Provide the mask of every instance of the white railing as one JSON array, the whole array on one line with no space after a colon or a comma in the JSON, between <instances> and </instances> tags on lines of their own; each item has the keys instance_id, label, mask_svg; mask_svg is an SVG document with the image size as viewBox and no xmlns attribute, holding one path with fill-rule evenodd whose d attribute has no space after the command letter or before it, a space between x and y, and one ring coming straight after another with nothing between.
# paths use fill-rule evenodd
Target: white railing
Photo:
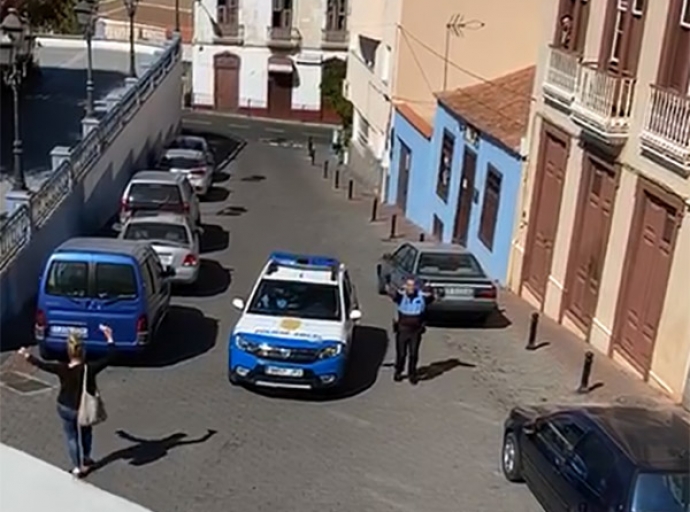
<instances>
[{"instance_id":1,"label":"white railing","mask_svg":"<svg viewBox=\"0 0 690 512\"><path fill-rule=\"evenodd\" d=\"M139 79L101 121L98 126L73 149L69 158L51 172L50 176L30 198L30 207L20 207L0 223L0 271L4 270L24 247L30 243L32 232L41 228L69 194L82 177L92 169L94 164L132 118L154 90L181 58L181 45L179 37L175 36L173 42L160 57Z\"/></svg>"},{"instance_id":2,"label":"white railing","mask_svg":"<svg viewBox=\"0 0 690 512\"><path fill-rule=\"evenodd\" d=\"M581 58L577 54L552 46L549 49L548 65L543 86L544 92L555 99L561 100L569 104L573 99L575 94Z\"/></svg>"},{"instance_id":3,"label":"white railing","mask_svg":"<svg viewBox=\"0 0 690 512\"><path fill-rule=\"evenodd\" d=\"M684 95L652 85L646 120L641 136L642 143L662 152L675 159L685 166L690 166L690 96Z\"/></svg>"},{"instance_id":4,"label":"white railing","mask_svg":"<svg viewBox=\"0 0 690 512\"><path fill-rule=\"evenodd\" d=\"M579 72L572 111L574 119L581 122L605 136L624 136L628 134L635 89L635 78L616 76L604 70L599 69L595 64L582 64Z\"/></svg>"}]
</instances>

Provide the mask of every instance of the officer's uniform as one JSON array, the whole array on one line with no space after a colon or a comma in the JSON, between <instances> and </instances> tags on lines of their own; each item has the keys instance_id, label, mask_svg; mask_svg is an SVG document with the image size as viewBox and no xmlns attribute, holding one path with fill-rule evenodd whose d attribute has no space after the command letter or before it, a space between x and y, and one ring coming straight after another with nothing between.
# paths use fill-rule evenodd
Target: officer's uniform
<instances>
[{"instance_id":1,"label":"officer's uniform","mask_svg":"<svg viewBox=\"0 0 690 512\"><path fill-rule=\"evenodd\" d=\"M408 365L408 375L411 382L417 383L417 367L421 337L424 331L424 314L428 305L433 301L433 296L425 294L417 290L411 295L403 291L397 291L392 298L397 303L398 318L396 324L396 355L395 370L396 380L400 380L407 359Z\"/></svg>"}]
</instances>

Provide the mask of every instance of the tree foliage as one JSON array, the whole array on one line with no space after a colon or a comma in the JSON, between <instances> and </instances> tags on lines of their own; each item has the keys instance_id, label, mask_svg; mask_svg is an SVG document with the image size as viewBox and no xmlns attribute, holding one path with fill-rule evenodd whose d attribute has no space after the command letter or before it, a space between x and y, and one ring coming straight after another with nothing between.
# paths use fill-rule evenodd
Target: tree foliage
<instances>
[{"instance_id":1,"label":"tree foliage","mask_svg":"<svg viewBox=\"0 0 690 512\"><path fill-rule=\"evenodd\" d=\"M343 81L345 80L347 67L344 61L337 59L332 59L324 63L321 86L321 92L322 96L330 105L340 117L344 128L348 129L352 125L353 108L351 103L343 96L342 91Z\"/></svg>"},{"instance_id":2,"label":"tree foliage","mask_svg":"<svg viewBox=\"0 0 690 512\"><path fill-rule=\"evenodd\" d=\"M78 29L74 8L76 4L76 0L4 0L2 3L2 17L4 17L8 8L15 8L28 19L30 24L36 31L45 32L68 33L75 33Z\"/></svg>"}]
</instances>

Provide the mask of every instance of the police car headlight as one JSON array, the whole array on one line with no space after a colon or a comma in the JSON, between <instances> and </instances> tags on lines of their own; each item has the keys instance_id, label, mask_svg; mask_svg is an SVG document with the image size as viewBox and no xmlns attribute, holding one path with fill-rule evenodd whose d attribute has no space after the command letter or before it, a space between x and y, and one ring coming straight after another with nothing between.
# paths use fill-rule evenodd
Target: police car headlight
<instances>
[{"instance_id":1,"label":"police car headlight","mask_svg":"<svg viewBox=\"0 0 690 512\"><path fill-rule=\"evenodd\" d=\"M341 354L343 348L342 344L328 346L322 349L319 354L319 359L325 359L335 357Z\"/></svg>"},{"instance_id":2,"label":"police car headlight","mask_svg":"<svg viewBox=\"0 0 690 512\"><path fill-rule=\"evenodd\" d=\"M237 347L241 350L251 353L255 353L258 349L258 345L255 344L246 340L238 334L235 338L235 343Z\"/></svg>"}]
</instances>

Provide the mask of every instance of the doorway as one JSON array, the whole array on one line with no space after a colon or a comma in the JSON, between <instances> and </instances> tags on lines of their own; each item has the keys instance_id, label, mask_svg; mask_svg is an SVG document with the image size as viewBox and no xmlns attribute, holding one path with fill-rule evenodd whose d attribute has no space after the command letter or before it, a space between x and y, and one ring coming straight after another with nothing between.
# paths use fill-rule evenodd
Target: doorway
<instances>
[{"instance_id":1,"label":"doorway","mask_svg":"<svg viewBox=\"0 0 690 512\"><path fill-rule=\"evenodd\" d=\"M229 111L236 111L239 106L240 80L240 74L241 60L239 56L229 52L224 52L214 56L214 101L216 110Z\"/></svg>"},{"instance_id":2,"label":"doorway","mask_svg":"<svg viewBox=\"0 0 690 512\"><path fill-rule=\"evenodd\" d=\"M409 147L400 140L399 139L400 149L398 171L397 194L396 199L396 203L403 213L405 213L407 205L410 170L412 153Z\"/></svg>"},{"instance_id":3,"label":"doorway","mask_svg":"<svg viewBox=\"0 0 690 512\"><path fill-rule=\"evenodd\" d=\"M455 224L453 234L453 243L466 246L467 242L470 221L472 208L475 184L477 159L476 153L465 147L463 158L463 166L460 185Z\"/></svg>"}]
</instances>

